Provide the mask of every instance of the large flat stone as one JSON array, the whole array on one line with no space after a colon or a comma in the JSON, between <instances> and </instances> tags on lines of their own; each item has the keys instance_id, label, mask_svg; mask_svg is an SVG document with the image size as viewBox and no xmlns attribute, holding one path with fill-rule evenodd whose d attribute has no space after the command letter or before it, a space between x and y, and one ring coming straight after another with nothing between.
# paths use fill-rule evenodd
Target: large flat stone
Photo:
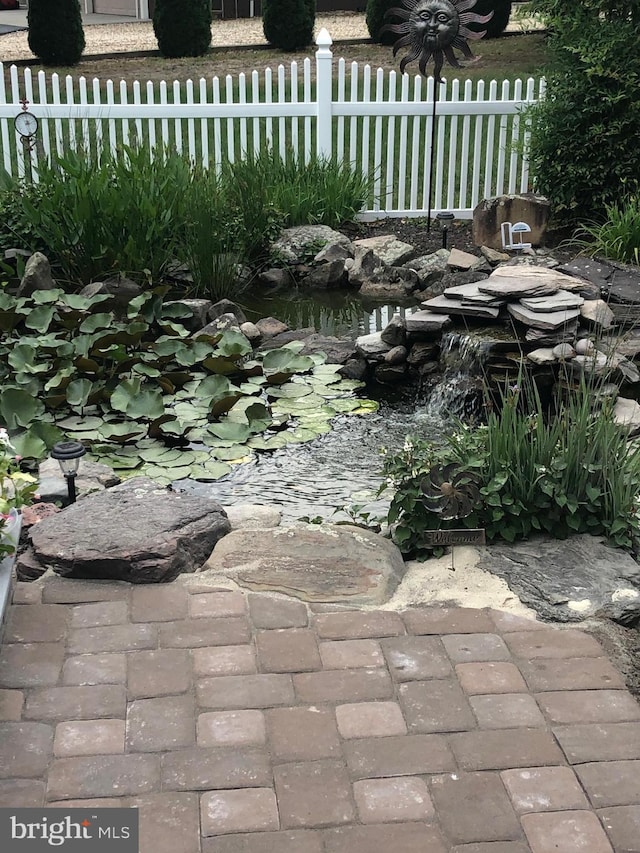
<instances>
[{"instance_id":1,"label":"large flat stone","mask_svg":"<svg viewBox=\"0 0 640 853\"><path fill-rule=\"evenodd\" d=\"M353 245L358 253L369 251L373 252L379 262L387 266L398 266L404 264L415 255L415 250L413 246L399 240L392 234L388 235L381 235L354 241Z\"/></svg>"},{"instance_id":2,"label":"large flat stone","mask_svg":"<svg viewBox=\"0 0 640 853\"><path fill-rule=\"evenodd\" d=\"M550 296L534 297L526 297L521 299L521 305L530 310L536 312L549 312L569 310L580 308L584 303L584 299L580 296L563 290L559 290L554 294Z\"/></svg>"},{"instance_id":3,"label":"large flat stone","mask_svg":"<svg viewBox=\"0 0 640 853\"><path fill-rule=\"evenodd\" d=\"M588 283L582 280L542 266L510 265L503 265L494 270L487 280L480 283L479 288L481 292L498 296L509 299L519 299L525 297L539 297L552 295L562 289L569 292L577 292L583 289Z\"/></svg>"},{"instance_id":4,"label":"large flat stone","mask_svg":"<svg viewBox=\"0 0 640 853\"><path fill-rule=\"evenodd\" d=\"M576 309L572 310L552 311L548 312L536 312L526 308L520 303L510 303L507 307L510 314L517 320L527 326L546 331L553 331L565 325L580 316L580 311Z\"/></svg>"},{"instance_id":5,"label":"large flat stone","mask_svg":"<svg viewBox=\"0 0 640 853\"><path fill-rule=\"evenodd\" d=\"M35 525L30 533L36 557L43 565L66 577L120 579L140 583L146 583L172 580L182 572L192 572L201 567L211 553L216 542L230 530L230 524L222 507L214 501L187 493L173 492L160 487L149 478L134 478L114 488L92 495Z\"/></svg>"},{"instance_id":6,"label":"large flat stone","mask_svg":"<svg viewBox=\"0 0 640 853\"><path fill-rule=\"evenodd\" d=\"M431 333L438 333L450 325L450 320L448 316L444 314L438 314L425 310L418 310L412 314L408 314L405 318L405 326L407 332Z\"/></svg>"},{"instance_id":7,"label":"large flat stone","mask_svg":"<svg viewBox=\"0 0 640 853\"><path fill-rule=\"evenodd\" d=\"M422 303L423 307L431 312L449 314L456 314L466 316L496 319L499 315L499 308L480 304L470 304L464 303L458 299L449 299L445 296L438 296Z\"/></svg>"},{"instance_id":8,"label":"large flat stone","mask_svg":"<svg viewBox=\"0 0 640 853\"><path fill-rule=\"evenodd\" d=\"M300 525L255 531L234 531L219 542L206 565L206 571L228 576L246 588L286 593L307 601L321 602L346 601L355 604L379 604L388 600L404 574L405 566L398 548L380 535L349 525Z\"/></svg>"},{"instance_id":9,"label":"large flat stone","mask_svg":"<svg viewBox=\"0 0 640 853\"><path fill-rule=\"evenodd\" d=\"M513 545L496 543L481 553L478 566L503 578L525 604L535 609L543 618L560 622L584 620L597 613L622 622L626 616L640 615L640 567L629 554L605 544L601 538L581 533L566 540L557 540L539 537Z\"/></svg>"},{"instance_id":10,"label":"large flat stone","mask_svg":"<svg viewBox=\"0 0 640 853\"><path fill-rule=\"evenodd\" d=\"M487 305L494 307L499 307L505 304L506 300L491 294L482 293L479 288L478 281L470 283L448 287L444 291L444 296L450 299L458 299L464 302L469 302Z\"/></svg>"}]
</instances>

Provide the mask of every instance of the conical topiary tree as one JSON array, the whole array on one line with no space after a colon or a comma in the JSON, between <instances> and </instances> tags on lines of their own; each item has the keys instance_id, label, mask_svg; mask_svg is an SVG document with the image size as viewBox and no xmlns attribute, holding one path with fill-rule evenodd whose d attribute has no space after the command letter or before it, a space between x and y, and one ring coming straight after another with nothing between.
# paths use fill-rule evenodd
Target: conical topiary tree
<instances>
[{"instance_id":1,"label":"conical topiary tree","mask_svg":"<svg viewBox=\"0 0 640 853\"><path fill-rule=\"evenodd\" d=\"M84 50L85 41L79 0L30 0L28 10L28 43L32 52L46 65L60 65L64 66L77 64Z\"/></svg>"},{"instance_id":2,"label":"conical topiary tree","mask_svg":"<svg viewBox=\"0 0 640 853\"><path fill-rule=\"evenodd\" d=\"M286 51L291 51L304 48L312 42L315 15L311 11L310 0L264 0L262 8L263 20L263 31L266 39L273 47Z\"/></svg>"},{"instance_id":3,"label":"conical topiary tree","mask_svg":"<svg viewBox=\"0 0 640 853\"><path fill-rule=\"evenodd\" d=\"M385 45L393 45L400 35L392 32L381 32L384 25L388 23L398 22L400 19L391 17L386 19L385 15L388 9L402 6L402 0L367 0L365 18L368 30L371 37L374 42Z\"/></svg>"},{"instance_id":4,"label":"conical topiary tree","mask_svg":"<svg viewBox=\"0 0 640 853\"><path fill-rule=\"evenodd\" d=\"M211 44L211 7L210 0L156 0L153 18L153 26L160 53L165 57L183 57L204 55Z\"/></svg>"}]
</instances>

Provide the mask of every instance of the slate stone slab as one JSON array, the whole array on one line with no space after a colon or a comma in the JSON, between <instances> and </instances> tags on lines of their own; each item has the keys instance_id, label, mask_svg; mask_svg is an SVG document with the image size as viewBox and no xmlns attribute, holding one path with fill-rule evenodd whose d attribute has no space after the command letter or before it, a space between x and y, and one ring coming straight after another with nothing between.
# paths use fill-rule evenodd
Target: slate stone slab
<instances>
[{"instance_id":1,"label":"slate stone slab","mask_svg":"<svg viewBox=\"0 0 640 853\"><path fill-rule=\"evenodd\" d=\"M481 293L477 282L448 287L444 291L444 297L451 299L456 299L465 302L488 305L492 307L499 307L506 304L506 300L491 294Z\"/></svg>"},{"instance_id":2,"label":"slate stone slab","mask_svg":"<svg viewBox=\"0 0 640 853\"><path fill-rule=\"evenodd\" d=\"M579 310L556 311L543 313L532 311L526 308L520 303L510 303L507 307L510 314L516 319L525 325L546 331L553 331L569 322L578 318L580 314Z\"/></svg>"},{"instance_id":3,"label":"slate stone slab","mask_svg":"<svg viewBox=\"0 0 640 853\"><path fill-rule=\"evenodd\" d=\"M609 297L610 301L627 305L640 305L640 271L635 272L624 270L615 270L611 278L611 283L609 289Z\"/></svg>"},{"instance_id":4,"label":"slate stone slab","mask_svg":"<svg viewBox=\"0 0 640 853\"><path fill-rule=\"evenodd\" d=\"M584 305L584 300L581 296L570 293L567 291L560 290L551 296L544 297L522 298L519 303L531 311L543 313L580 308Z\"/></svg>"},{"instance_id":5,"label":"slate stone slab","mask_svg":"<svg viewBox=\"0 0 640 853\"><path fill-rule=\"evenodd\" d=\"M580 621L598 613L628 624L640 618L640 567L627 552L607 546L599 537L583 534L571 536L568 540L547 539L542 537L515 545L495 544L481 552L479 567L502 577L525 604L535 609L542 618L563 622Z\"/></svg>"},{"instance_id":6,"label":"slate stone slab","mask_svg":"<svg viewBox=\"0 0 640 853\"><path fill-rule=\"evenodd\" d=\"M571 292L578 292L588 283L574 277L560 273L556 270L538 266L514 265L503 265L494 270L487 280L479 285L481 292L500 296L504 298L519 299L525 297L538 297L552 295L562 289Z\"/></svg>"},{"instance_id":7,"label":"slate stone slab","mask_svg":"<svg viewBox=\"0 0 640 853\"><path fill-rule=\"evenodd\" d=\"M450 320L448 316L444 314L439 314L426 310L419 310L411 314L407 315L405 319L406 332L438 333L450 325Z\"/></svg>"},{"instance_id":8,"label":"slate stone slab","mask_svg":"<svg viewBox=\"0 0 640 853\"><path fill-rule=\"evenodd\" d=\"M116 487L87 497L63 511L34 525L31 531L31 541L35 555L40 563L66 577L117 579L138 583L170 581L183 572L193 572L204 564L218 540L230 531L231 526L221 505L214 501L187 493L173 492L160 487L147 477L131 479Z\"/></svg>"},{"instance_id":9,"label":"slate stone slab","mask_svg":"<svg viewBox=\"0 0 640 853\"><path fill-rule=\"evenodd\" d=\"M499 308L478 304L464 304L459 300L449 299L444 296L438 296L422 303L422 306L429 311L437 313L466 315L467 316L494 319L498 318L500 312Z\"/></svg>"},{"instance_id":10,"label":"slate stone slab","mask_svg":"<svg viewBox=\"0 0 640 853\"><path fill-rule=\"evenodd\" d=\"M608 264L602 261L595 259L581 257L577 257L568 263L558 267L558 271L570 275L589 281L599 286L603 286L610 277L614 269Z\"/></svg>"},{"instance_id":11,"label":"slate stone slab","mask_svg":"<svg viewBox=\"0 0 640 853\"><path fill-rule=\"evenodd\" d=\"M345 601L355 604L381 604L389 599L405 572L405 565L398 548L382 536L351 525L297 525L266 530L235 531L219 542L205 567L206 571L232 578L243 587L255 590L280 592L311 602Z\"/></svg>"}]
</instances>

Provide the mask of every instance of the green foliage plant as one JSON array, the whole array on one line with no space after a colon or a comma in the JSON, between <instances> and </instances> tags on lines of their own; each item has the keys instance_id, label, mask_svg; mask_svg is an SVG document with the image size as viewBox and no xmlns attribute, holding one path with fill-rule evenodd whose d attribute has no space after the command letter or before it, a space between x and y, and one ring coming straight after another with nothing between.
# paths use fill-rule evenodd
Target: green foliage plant
<instances>
[{"instance_id":1,"label":"green foliage plant","mask_svg":"<svg viewBox=\"0 0 640 853\"><path fill-rule=\"evenodd\" d=\"M0 428L0 560L5 556L14 552L16 543L10 540L11 528L17 513L25 506L29 505L33 500L37 490L37 480L31 475L20 470L20 457L11 443L8 433L5 428Z\"/></svg>"},{"instance_id":2,"label":"green foliage plant","mask_svg":"<svg viewBox=\"0 0 640 853\"><path fill-rule=\"evenodd\" d=\"M386 45L393 45L399 37L397 34L390 32L382 32L383 27L387 23L397 22L399 19L385 17L389 9L400 6L399 0L367 0L365 14L365 20L371 39L376 43Z\"/></svg>"},{"instance_id":3,"label":"green foliage plant","mask_svg":"<svg viewBox=\"0 0 640 853\"><path fill-rule=\"evenodd\" d=\"M30 0L27 13L28 29L28 42L30 50L46 65L73 66L79 62L85 47L85 41L79 0Z\"/></svg>"},{"instance_id":4,"label":"green foliage plant","mask_svg":"<svg viewBox=\"0 0 640 853\"><path fill-rule=\"evenodd\" d=\"M209 50L212 38L211 27L211 7L210 0L156 0L153 18L153 27L160 53L165 57L172 58L202 56Z\"/></svg>"},{"instance_id":5,"label":"green foliage plant","mask_svg":"<svg viewBox=\"0 0 640 853\"><path fill-rule=\"evenodd\" d=\"M550 63L545 72L547 81L546 96L531 109L532 127L530 162L536 190L551 198L556 216L565 223L600 218L606 206L616 203L622 196L637 193L640 171L640 149L636 141L640 136L640 7L636 0L588 0L578 3L573 0L532 0L529 9L540 16L550 29L548 44Z\"/></svg>"},{"instance_id":6,"label":"green foliage plant","mask_svg":"<svg viewBox=\"0 0 640 853\"><path fill-rule=\"evenodd\" d=\"M262 9L263 19L263 31L267 42L275 48L285 51L292 51L302 49L312 43L315 16L308 0L264 0Z\"/></svg>"},{"instance_id":7,"label":"green foliage plant","mask_svg":"<svg viewBox=\"0 0 640 853\"><path fill-rule=\"evenodd\" d=\"M589 254L622 262L634 263L640 267L640 196L631 196L622 202L605 206L606 221L583 226L583 231L587 238L584 242L585 249Z\"/></svg>"},{"instance_id":8,"label":"green foliage plant","mask_svg":"<svg viewBox=\"0 0 640 853\"><path fill-rule=\"evenodd\" d=\"M235 330L191 336L181 321L193 315L185 302L165 303L166 287L149 289L128 303L125 316L115 316L108 295L87 297L58 290L36 291L31 297L17 297L0 288L0 420L11 437L12 451L27 459L39 459L64 435L85 443L96 458L117 469L123 477L144 473L163 485L184 478L213 481L229 473L233 464L252 459L256 454L311 440L331 430L331 420L339 414L367 414L377 407L372 402L355 398L353 393L361 384L341 378L339 365L327 365L325 355L301 356L302 341L263 353L254 353L245 336Z\"/></svg>"},{"instance_id":9,"label":"green foliage plant","mask_svg":"<svg viewBox=\"0 0 640 853\"><path fill-rule=\"evenodd\" d=\"M497 38L505 31L510 19L512 8L512 4L511 0L478 0L471 10L474 14L485 15L493 12L492 18L485 24L471 24L470 29L486 32L485 38Z\"/></svg>"},{"instance_id":10,"label":"green foliage plant","mask_svg":"<svg viewBox=\"0 0 640 853\"><path fill-rule=\"evenodd\" d=\"M175 254L181 238L181 226L191 175L189 161L177 155L150 157L144 149L126 148L115 158L105 153L99 162L72 152L48 165L44 163L39 167L39 182L36 196L31 193L20 195L21 210L16 213L19 219L26 219L30 232L52 257L67 281L84 284L120 272L133 277L158 279ZM5 176L4 184L13 194L14 203L19 192L18 184Z\"/></svg>"},{"instance_id":11,"label":"green foliage plant","mask_svg":"<svg viewBox=\"0 0 640 853\"><path fill-rule=\"evenodd\" d=\"M540 532L561 539L575 532L606 536L616 546L630 549L639 531L640 446L629 442L626 431L614 422L610 402L594 408L593 389L583 380L563 398L558 393L552 413L543 405L533 385L525 383L527 402L525 407L519 385L506 390L499 410L489 410L486 423L474 429L462 423L438 445L418 438L408 439L400 452L387 455L384 465L385 483L395 489L388 516L396 543L405 553L424 556L432 552L424 543L424 532L433 529L464 526L486 528L488 542L503 539L512 543ZM432 466L454 462L480 479L482 502L467 518L445 522L428 510L422 500L421 483Z\"/></svg>"}]
</instances>

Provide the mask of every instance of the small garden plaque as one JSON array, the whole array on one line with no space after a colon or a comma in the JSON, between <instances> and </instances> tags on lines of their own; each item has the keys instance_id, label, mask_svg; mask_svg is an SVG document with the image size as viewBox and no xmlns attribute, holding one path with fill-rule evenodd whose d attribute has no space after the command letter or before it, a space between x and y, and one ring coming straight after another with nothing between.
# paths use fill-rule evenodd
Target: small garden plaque
<instances>
[{"instance_id":1,"label":"small garden plaque","mask_svg":"<svg viewBox=\"0 0 640 853\"><path fill-rule=\"evenodd\" d=\"M470 529L444 529L429 531L425 532L425 544L433 546L477 545L486 545L485 528Z\"/></svg>"}]
</instances>

